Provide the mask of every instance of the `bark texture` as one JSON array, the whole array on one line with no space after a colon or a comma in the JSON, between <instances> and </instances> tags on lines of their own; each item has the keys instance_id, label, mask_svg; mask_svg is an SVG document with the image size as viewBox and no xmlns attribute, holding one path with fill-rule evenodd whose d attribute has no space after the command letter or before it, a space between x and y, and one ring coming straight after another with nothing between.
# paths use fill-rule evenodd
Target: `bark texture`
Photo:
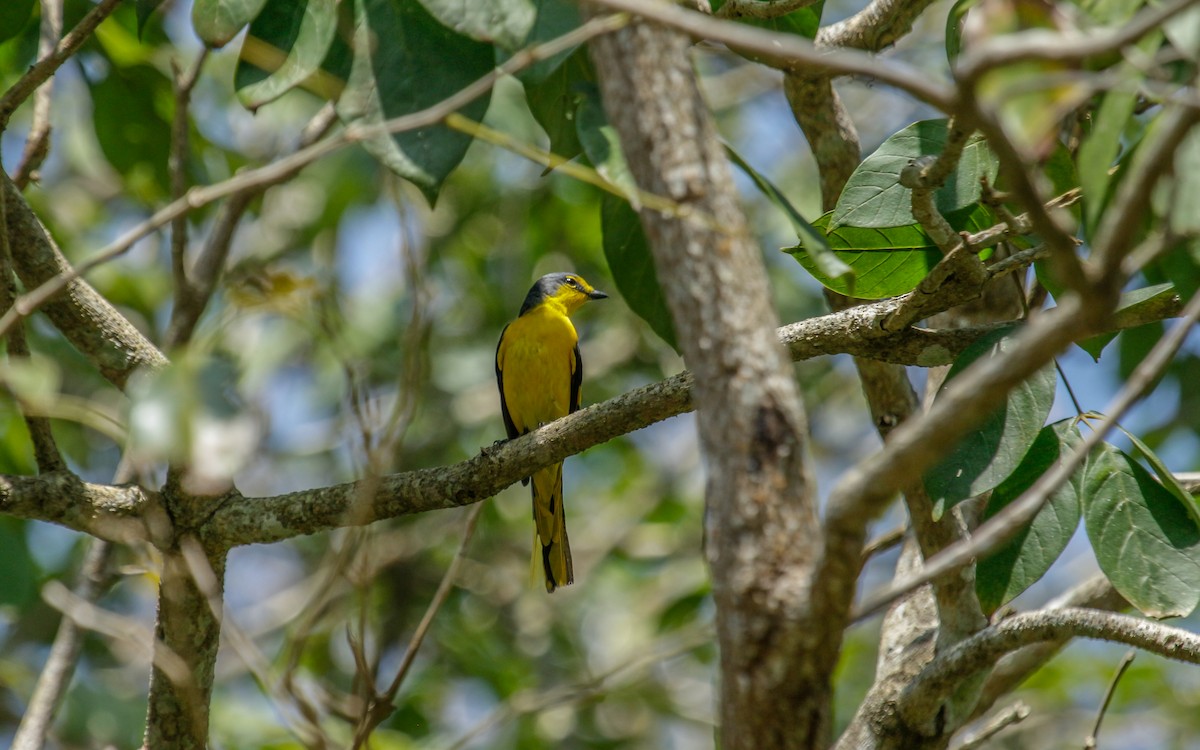
<instances>
[{"instance_id":1,"label":"bark texture","mask_svg":"<svg viewBox=\"0 0 1200 750\"><path fill-rule=\"evenodd\" d=\"M791 368L774 332L776 325L760 251L750 240L726 160L688 58L689 39L680 32L638 21L622 31L591 42L607 116L618 132L633 175L642 190L670 199L683 208L668 215L644 207L640 212L688 365L695 376L694 397L707 470L707 553L712 573L721 655L721 745L726 748L805 748L825 745L830 727L828 668L836 653L815 653L813 633L807 628L790 626L804 609L806 572L810 570L820 539L805 457L806 423Z\"/></svg>"}]
</instances>

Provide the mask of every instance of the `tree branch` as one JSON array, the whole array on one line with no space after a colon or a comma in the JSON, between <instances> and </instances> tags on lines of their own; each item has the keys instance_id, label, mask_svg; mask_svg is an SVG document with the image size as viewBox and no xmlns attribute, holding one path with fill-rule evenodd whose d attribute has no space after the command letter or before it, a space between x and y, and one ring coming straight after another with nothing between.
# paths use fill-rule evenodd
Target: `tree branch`
<instances>
[{"instance_id":1,"label":"tree branch","mask_svg":"<svg viewBox=\"0 0 1200 750\"><path fill-rule=\"evenodd\" d=\"M70 58L87 39L101 22L116 9L121 0L101 0L56 46L53 53L40 59L11 87L0 98L0 132L6 130L10 118L14 111L39 87L54 74L56 70Z\"/></svg>"},{"instance_id":2,"label":"tree branch","mask_svg":"<svg viewBox=\"0 0 1200 750\"><path fill-rule=\"evenodd\" d=\"M51 127L50 114L53 86L53 78L48 78L36 89L33 117L20 162L13 176L14 183L23 191L49 152ZM53 53L59 43L62 32L63 18L62 0L42 0L38 58L47 58Z\"/></svg>"},{"instance_id":3,"label":"tree branch","mask_svg":"<svg viewBox=\"0 0 1200 750\"><path fill-rule=\"evenodd\" d=\"M1017 614L984 630L934 659L903 693L897 709L909 726L916 726L965 679L992 666L1003 656L1035 643L1081 637L1121 643L1139 648L1163 657L1193 664L1200 664L1200 636L1184 630L1133 616L1079 608L1062 608Z\"/></svg>"}]
</instances>

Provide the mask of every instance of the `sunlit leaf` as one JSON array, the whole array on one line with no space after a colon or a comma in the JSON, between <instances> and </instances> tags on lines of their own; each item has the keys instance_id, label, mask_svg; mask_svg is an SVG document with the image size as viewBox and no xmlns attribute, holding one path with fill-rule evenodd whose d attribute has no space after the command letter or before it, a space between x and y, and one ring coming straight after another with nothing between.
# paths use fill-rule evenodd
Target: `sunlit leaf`
<instances>
[{"instance_id":1,"label":"sunlit leaf","mask_svg":"<svg viewBox=\"0 0 1200 750\"><path fill-rule=\"evenodd\" d=\"M744 171L764 195L784 213L809 257L824 276L853 287L854 272L848 264L832 252L823 234L804 218L781 191L763 175L756 170L731 147L726 144L726 152L732 162Z\"/></svg>"},{"instance_id":2,"label":"sunlit leaf","mask_svg":"<svg viewBox=\"0 0 1200 750\"><path fill-rule=\"evenodd\" d=\"M916 223L911 211L911 191L899 184L900 172L916 157L940 154L944 149L947 136L947 120L940 119L916 122L890 137L859 165L846 184L829 221L830 228L845 226L882 228L907 226ZM981 193L980 179L984 177L994 182L999 165L981 136L975 135L969 139L956 168L935 195L937 208L944 214L964 208L979 201Z\"/></svg>"},{"instance_id":3,"label":"sunlit leaf","mask_svg":"<svg viewBox=\"0 0 1200 750\"><path fill-rule=\"evenodd\" d=\"M1200 528L1178 500L1133 459L1110 445L1104 443L1089 457L1083 483L1084 520L1100 567L1119 593L1144 614L1154 617L1184 616L1192 612L1200 601Z\"/></svg>"},{"instance_id":4,"label":"sunlit leaf","mask_svg":"<svg viewBox=\"0 0 1200 750\"><path fill-rule=\"evenodd\" d=\"M586 156L598 173L621 190L628 199L637 203L638 187L630 171L622 150L619 137L614 129L607 121L598 92L594 87L585 91L579 103L577 119L577 136Z\"/></svg>"},{"instance_id":5,"label":"sunlit leaf","mask_svg":"<svg viewBox=\"0 0 1200 750\"><path fill-rule=\"evenodd\" d=\"M378 124L388 119L420 111L436 104L480 78L493 68L492 47L452 32L427 13L416 0L355 0L356 26L353 61L347 86L336 106L344 121ZM364 141L365 148L392 170L416 185L434 202L442 182L460 162L472 140L470 136L439 124L386 136L382 135ZM480 121L485 113L491 96L484 94L459 110L468 119Z\"/></svg>"},{"instance_id":6,"label":"sunlit leaf","mask_svg":"<svg viewBox=\"0 0 1200 750\"><path fill-rule=\"evenodd\" d=\"M976 570L976 588L983 610L989 613L1016 597L1044 575L1066 547L1079 524L1082 513L1078 488L1083 476L1082 468L1051 495L1028 526L995 552L979 561ZM1019 497L1082 439L1073 419L1043 427L1017 468L991 492L984 514L984 520L996 515Z\"/></svg>"},{"instance_id":7,"label":"sunlit leaf","mask_svg":"<svg viewBox=\"0 0 1200 750\"><path fill-rule=\"evenodd\" d=\"M836 256L854 271L853 285L827 274L816 264L803 244L784 249L823 285L839 293L864 299L880 299L904 294L912 290L942 258L941 251L921 226L916 223L901 227L871 228L842 226L829 231L831 214L827 213L812 222L814 228L825 233L826 241ZM994 224L990 210L977 204L948 214L944 217L956 230L974 232Z\"/></svg>"},{"instance_id":8,"label":"sunlit leaf","mask_svg":"<svg viewBox=\"0 0 1200 750\"><path fill-rule=\"evenodd\" d=\"M220 48L233 39L241 29L251 22L259 13L267 0L194 0L192 8L192 23L197 34L209 47Z\"/></svg>"},{"instance_id":9,"label":"sunlit leaf","mask_svg":"<svg viewBox=\"0 0 1200 750\"><path fill-rule=\"evenodd\" d=\"M235 76L235 86L241 104L252 110L276 98L307 79L319 69L325 57L337 27L337 0L307 0L302 3L291 0L269 0L253 22L242 44Z\"/></svg>"},{"instance_id":10,"label":"sunlit leaf","mask_svg":"<svg viewBox=\"0 0 1200 750\"><path fill-rule=\"evenodd\" d=\"M514 50L522 46L534 25L538 10L533 0L471 0L467 2L460 0L419 0L425 9L447 27L462 35L478 41L492 43L509 50Z\"/></svg>"},{"instance_id":11,"label":"sunlit leaf","mask_svg":"<svg viewBox=\"0 0 1200 750\"><path fill-rule=\"evenodd\" d=\"M965 435L942 460L926 473L924 481L938 515L958 502L981 494L994 488L1013 473L1027 453L1040 432L1053 405L1057 373L1052 363L1044 367L1013 389L982 424ZM952 365L942 390L947 389L957 376L978 359L1003 357L1013 346L1012 329L1005 329L987 335L967 348Z\"/></svg>"},{"instance_id":12,"label":"sunlit leaf","mask_svg":"<svg viewBox=\"0 0 1200 750\"><path fill-rule=\"evenodd\" d=\"M1121 294L1116 311L1131 314L1136 313L1139 309L1161 303L1164 299L1177 297L1177 293L1173 284L1165 283L1134 290ZM1110 332L1086 339L1078 342L1078 346L1091 355L1094 359L1099 360L1103 349L1117 336L1117 332Z\"/></svg>"}]
</instances>

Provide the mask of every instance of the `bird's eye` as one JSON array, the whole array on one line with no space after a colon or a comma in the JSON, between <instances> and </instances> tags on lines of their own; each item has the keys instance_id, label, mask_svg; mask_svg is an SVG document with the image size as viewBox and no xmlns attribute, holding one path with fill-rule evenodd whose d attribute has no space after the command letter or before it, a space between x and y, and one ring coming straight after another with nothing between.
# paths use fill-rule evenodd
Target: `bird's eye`
<instances>
[{"instance_id":1,"label":"bird's eye","mask_svg":"<svg viewBox=\"0 0 1200 750\"><path fill-rule=\"evenodd\" d=\"M567 280L567 284L575 289L579 289L580 287L578 280L570 276Z\"/></svg>"}]
</instances>

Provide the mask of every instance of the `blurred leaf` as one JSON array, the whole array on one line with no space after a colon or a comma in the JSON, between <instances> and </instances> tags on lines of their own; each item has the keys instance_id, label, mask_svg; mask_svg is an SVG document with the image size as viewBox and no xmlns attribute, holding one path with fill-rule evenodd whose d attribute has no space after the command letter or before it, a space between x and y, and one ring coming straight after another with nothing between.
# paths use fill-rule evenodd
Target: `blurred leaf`
<instances>
[{"instance_id":1,"label":"blurred leaf","mask_svg":"<svg viewBox=\"0 0 1200 750\"><path fill-rule=\"evenodd\" d=\"M136 0L136 7L138 34L140 39L147 22L153 14L162 4L164 0Z\"/></svg>"},{"instance_id":2,"label":"blurred leaf","mask_svg":"<svg viewBox=\"0 0 1200 750\"><path fill-rule=\"evenodd\" d=\"M0 516L0 569L3 573L4 585L0 586L0 605L9 605L20 607L36 598L38 590L38 578L37 567L30 553L24 530L26 526L23 522L13 518Z\"/></svg>"},{"instance_id":3,"label":"blurred leaf","mask_svg":"<svg viewBox=\"0 0 1200 750\"><path fill-rule=\"evenodd\" d=\"M1188 300L1200 290L1200 238L1193 237L1181 240L1157 262L1156 266L1161 273L1170 280L1178 292L1181 299Z\"/></svg>"},{"instance_id":4,"label":"blurred leaf","mask_svg":"<svg viewBox=\"0 0 1200 750\"><path fill-rule=\"evenodd\" d=\"M599 174L622 191L628 200L636 206L638 202L638 187L624 157L619 138L612 126L608 124L597 90L593 86L585 91L579 104L577 120L578 139L588 159Z\"/></svg>"},{"instance_id":5,"label":"blurred leaf","mask_svg":"<svg viewBox=\"0 0 1200 750\"><path fill-rule=\"evenodd\" d=\"M1166 21L1163 27L1163 32L1172 45L1183 55L1193 62L1200 61L1200 6L1191 6ZM1161 0L1149 0L1148 5L1152 7L1161 7Z\"/></svg>"},{"instance_id":6,"label":"blurred leaf","mask_svg":"<svg viewBox=\"0 0 1200 750\"><path fill-rule=\"evenodd\" d=\"M846 283L822 272L803 245L784 249L823 285L839 293L864 299L881 299L910 292L943 257L936 244L918 223L900 227L870 228L842 226L828 231L831 215L830 211L812 222L815 229L826 233L826 239L834 254L854 271L853 284ZM945 219L957 230L975 232L990 226L994 223L990 210L977 204L945 215Z\"/></svg>"},{"instance_id":7,"label":"blurred leaf","mask_svg":"<svg viewBox=\"0 0 1200 750\"><path fill-rule=\"evenodd\" d=\"M268 0L257 17L251 22L249 31L243 41L235 74L235 88L242 105L252 110L280 96L318 71L333 39L337 26L337 0Z\"/></svg>"},{"instance_id":8,"label":"blurred leaf","mask_svg":"<svg viewBox=\"0 0 1200 750\"><path fill-rule=\"evenodd\" d=\"M854 284L854 272L849 265L832 252L823 235L799 213L783 193L764 176L759 173L726 143L725 150L730 159L748 175L762 193L786 215L801 242L806 248L806 253L823 275L853 288Z\"/></svg>"},{"instance_id":9,"label":"blurred leaf","mask_svg":"<svg viewBox=\"0 0 1200 750\"><path fill-rule=\"evenodd\" d=\"M651 329L675 350L679 351L672 320L659 283L652 255L637 214L625 200L606 193L602 196L601 215L604 252L613 278L622 296L631 309L650 325Z\"/></svg>"},{"instance_id":10,"label":"blurred leaf","mask_svg":"<svg viewBox=\"0 0 1200 750\"><path fill-rule=\"evenodd\" d=\"M578 5L570 0L534 0L537 11L534 23L523 43L523 47L531 47L557 38L578 27L581 23ZM584 61L588 61L586 47L577 47L566 50L546 59L538 61L518 73L517 76L524 84L539 83L558 70L563 62L578 53ZM507 50L497 48L498 57L506 57ZM593 74L588 80L594 80Z\"/></svg>"},{"instance_id":11,"label":"blurred leaf","mask_svg":"<svg viewBox=\"0 0 1200 750\"><path fill-rule=\"evenodd\" d=\"M1200 236L1200 212L1196 211L1196 199L1200 192L1200 130L1193 129L1179 145L1174 154L1174 183L1172 187L1172 204L1169 219L1169 224L1172 231L1182 236ZM1200 25L1200 15L1196 21ZM1199 5L1194 10L1200 10Z\"/></svg>"},{"instance_id":12,"label":"blurred leaf","mask_svg":"<svg viewBox=\"0 0 1200 750\"><path fill-rule=\"evenodd\" d=\"M257 17L267 0L194 0L192 11L192 23L197 34L209 47L218 48L223 46L233 39L239 31Z\"/></svg>"},{"instance_id":13,"label":"blurred leaf","mask_svg":"<svg viewBox=\"0 0 1200 750\"><path fill-rule=\"evenodd\" d=\"M171 83L158 69L147 64L138 64L131 67L112 66L104 79L98 83L90 83L93 105L93 123L102 152L108 161L126 180L126 186L140 198L147 201L166 195L169 190L170 119L168 109L172 103Z\"/></svg>"},{"instance_id":14,"label":"blurred leaf","mask_svg":"<svg viewBox=\"0 0 1200 750\"><path fill-rule=\"evenodd\" d=\"M1052 362L1013 389L984 422L961 439L944 458L925 474L924 483L934 503L935 513L938 517L956 503L993 489L1014 472L1039 434L1053 405L1056 382L1056 371ZM991 333L968 347L954 362L941 389L943 393L958 375L981 357L1003 357L1013 346L1010 328Z\"/></svg>"},{"instance_id":15,"label":"blurred leaf","mask_svg":"<svg viewBox=\"0 0 1200 750\"><path fill-rule=\"evenodd\" d=\"M914 123L888 138L877 150L863 161L848 180L829 221L832 230L843 226L880 228L887 227L903 227L916 223L911 211L911 191L899 184L900 172L916 157L939 154L944 150L947 134L947 120L939 119ZM980 178L986 177L993 184L998 170L998 163L981 136L973 134L965 147L957 167L935 195L937 208L945 215L978 202L981 194Z\"/></svg>"},{"instance_id":16,"label":"blurred leaf","mask_svg":"<svg viewBox=\"0 0 1200 750\"><path fill-rule=\"evenodd\" d=\"M1121 295L1115 312L1135 313L1140 308L1152 306L1166 298L1176 298L1177 293L1173 284L1165 283L1126 292ZM1104 348L1117 336L1117 332L1110 332L1079 341L1077 345L1098 361Z\"/></svg>"},{"instance_id":17,"label":"blurred leaf","mask_svg":"<svg viewBox=\"0 0 1200 750\"><path fill-rule=\"evenodd\" d=\"M561 157L569 159L578 155L583 149L579 139L577 122L582 92L594 88L596 79L586 48L580 48L551 73L540 80L522 79L529 108L534 117L550 139L550 150Z\"/></svg>"},{"instance_id":18,"label":"blurred leaf","mask_svg":"<svg viewBox=\"0 0 1200 750\"><path fill-rule=\"evenodd\" d=\"M416 0L355 0L356 29L352 67L347 86L337 104L339 116L346 122L360 121L369 125L422 110L439 103L489 72L493 66L492 47L453 33L428 14ZM461 161L472 140L470 136L438 125L364 140L364 147L393 171L414 183L434 203L442 182ZM481 121L490 100L490 92L459 110L468 120Z\"/></svg>"},{"instance_id":19,"label":"blurred leaf","mask_svg":"<svg viewBox=\"0 0 1200 750\"><path fill-rule=\"evenodd\" d=\"M515 50L521 47L534 27L537 11L533 0L472 0L468 3L461 0L419 0L425 9L445 26L462 35L481 42L493 43L507 50Z\"/></svg>"},{"instance_id":20,"label":"blurred leaf","mask_svg":"<svg viewBox=\"0 0 1200 750\"><path fill-rule=\"evenodd\" d=\"M1084 477L1083 492L1085 524L1100 567L1118 591L1141 612L1152 617L1184 616L1194 611L1200 599L1200 528L1175 497L1152 477L1141 465L1106 442L1089 457Z\"/></svg>"},{"instance_id":21,"label":"blurred leaf","mask_svg":"<svg viewBox=\"0 0 1200 750\"><path fill-rule=\"evenodd\" d=\"M18 35L25 27L31 16L36 0L6 0L6 2L0 5L0 45Z\"/></svg>"},{"instance_id":22,"label":"blurred leaf","mask_svg":"<svg viewBox=\"0 0 1200 750\"><path fill-rule=\"evenodd\" d=\"M1083 476L1082 468L1049 497L1030 524L999 549L979 561L976 572L976 590L985 613L991 613L1020 594L1044 575L1065 549L1079 524L1082 513L1078 488ZM984 513L985 520L996 515L1023 494L1063 456L1082 440L1074 419L1059 422L1042 428L1017 468L993 490Z\"/></svg>"},{"instance_id":23,"label":"blurred leaf","mask_svg":"<svg viewBox=\"0 0 1200 750\"><path fill-rule=\"evenodd\" d=\"M662 633L695 623L705 605L711 605L711 594L707 586L702 589L685 595L674 600L660 614L658 624L658 632Z\"/></svg>"},{"instance_id":24,"label":"blurred leaf","mask_svg":"<svg viewBox=\"0 0 1200 750\"><path fill-rule=\"evenodd\" d=\"M946 20L944 39L948 62L953 64L961 51L962 45L962 35L964 20L967 14L980 0L956 0L951 7Z\"/></svg>"}]
</instances>

